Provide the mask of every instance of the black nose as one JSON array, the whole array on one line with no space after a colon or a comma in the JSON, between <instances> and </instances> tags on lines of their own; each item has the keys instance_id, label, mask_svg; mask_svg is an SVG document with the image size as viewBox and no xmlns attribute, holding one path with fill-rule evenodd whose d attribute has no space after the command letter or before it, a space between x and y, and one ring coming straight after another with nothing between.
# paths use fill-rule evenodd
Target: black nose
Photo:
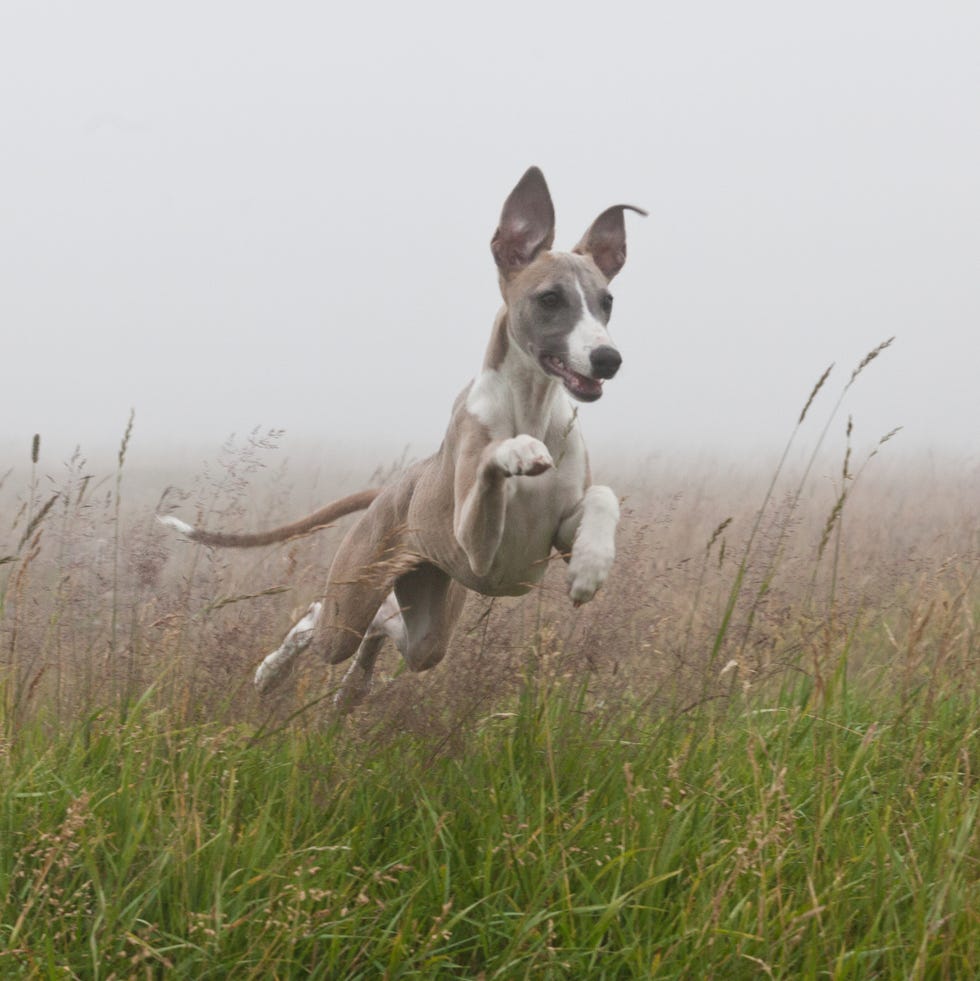
<instances>
[{"instance_id":1,"label":"black nose","mask_svg":"<svg viewBox=\"0 0 980 981\"><path fill-rule=\"evenodd\" d=\"M602 379L610 379L615 376L622 362L621 356L617 349L608 345L602 345L592 350L590 354L590 360L594 377Z\"/></svg>"}]
</instances>

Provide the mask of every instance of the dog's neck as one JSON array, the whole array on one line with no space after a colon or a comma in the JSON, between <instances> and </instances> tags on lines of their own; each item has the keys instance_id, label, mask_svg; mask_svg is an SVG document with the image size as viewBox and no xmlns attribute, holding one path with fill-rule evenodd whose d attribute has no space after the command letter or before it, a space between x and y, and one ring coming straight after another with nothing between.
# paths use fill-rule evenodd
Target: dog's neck
<instances>
[{"instance_id":1,"label":"dog's neck","mask_svg":"<svg viewBox=\"0 0 980 981\"><path fill-rule=\"evenodd\" d=\"M496 438L505 438L522 433L544 440L557 424L566 425L571 409L561 384L543 372L532 358L515 344L508 332L507 311L505 306L497 316L485 356L482 371L473 386L467 405Z\"/></svg>"}]
</instances>

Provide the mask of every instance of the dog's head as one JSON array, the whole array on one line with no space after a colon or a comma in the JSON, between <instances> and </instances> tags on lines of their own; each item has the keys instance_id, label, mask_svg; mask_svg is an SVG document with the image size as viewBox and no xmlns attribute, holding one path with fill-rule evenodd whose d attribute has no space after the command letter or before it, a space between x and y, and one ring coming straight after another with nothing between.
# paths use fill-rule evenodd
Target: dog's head
<instances>
[{"instance_id":1,"label":"dog's head","mask_svg":"<svg viewBox=\"0 0 980 981\"><path fill-rule=\"evenodd\" d=\"M601 213L570 253L551 252L554 235L554 207L542 172L535 166L527 171L506 200L491 247L499 272L501 289L508 311L509 338L547 374L560 380L569 394L579 401L592 402L602 395L602 382L616 375L622 359L607 330L614 300L607 286L626 262L624 210L631 210L645 216L646 211L629 205L616 205Z\"/></svg>"}]
</instances>

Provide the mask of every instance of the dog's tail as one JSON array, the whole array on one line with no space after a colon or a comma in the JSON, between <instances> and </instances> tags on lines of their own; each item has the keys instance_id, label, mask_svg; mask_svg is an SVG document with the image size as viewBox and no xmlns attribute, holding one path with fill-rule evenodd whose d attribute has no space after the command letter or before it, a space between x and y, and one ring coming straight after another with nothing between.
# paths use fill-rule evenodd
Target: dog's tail
<instances>
[{"instance_id":1,"label":"dog's tail","mask_svg":"<svg viewBox=\"0 0 980 981\"><path fill-rule=\"evenodd\" d=\"M158 520L196 542L211 546L248 548L283 542L323 529L344 516L367 508L380 493L380 489L367 489L337 500L309 515L292 523L272 530L250 534L237 534L197 529L173 516L157 516Z\"/></svg>"}]
</instances>

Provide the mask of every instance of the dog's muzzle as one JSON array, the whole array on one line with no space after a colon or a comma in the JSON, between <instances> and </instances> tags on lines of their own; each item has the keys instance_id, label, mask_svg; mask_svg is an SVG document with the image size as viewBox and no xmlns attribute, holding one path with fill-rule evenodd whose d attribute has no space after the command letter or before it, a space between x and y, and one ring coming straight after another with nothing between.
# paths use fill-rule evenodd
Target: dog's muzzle
<instances>
[{"instance_id":1,"label":"dog's muzzle","mask_svg":"<svg viewBox=\"0 0 980 981\"><path fill-rule=\"evenodd\" d=\"M623 360L617 349L609 345L602 345L590 351L590 361L593 377L600 379L611 379L617 374Z\"/></svg>"}]
</instances>

